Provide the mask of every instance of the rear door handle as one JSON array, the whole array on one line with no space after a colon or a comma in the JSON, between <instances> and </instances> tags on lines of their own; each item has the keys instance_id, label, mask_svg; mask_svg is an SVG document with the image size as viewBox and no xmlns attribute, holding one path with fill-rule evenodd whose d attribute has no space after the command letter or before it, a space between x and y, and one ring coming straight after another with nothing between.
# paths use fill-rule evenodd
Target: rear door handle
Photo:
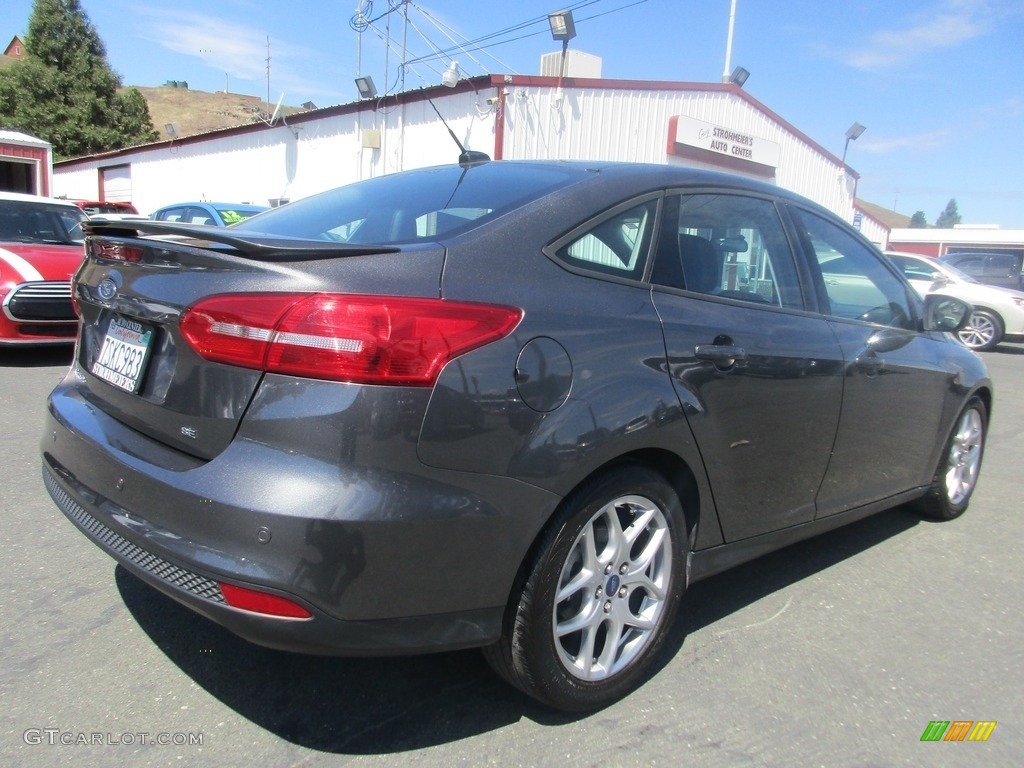
<instances>
[{"instance_id":1,"label":"rear door handle","mask_svg":"<svg viewBox=\"0 0 1024 768\"><path fill-rule=\"evenodd\" d=\"M719 369L730 369L740 360L745 360L747 356L745 350L739 346L723 344L700 344L695 346L694 354L697 359L710 361Z\"/></svg>"}]
</instances>

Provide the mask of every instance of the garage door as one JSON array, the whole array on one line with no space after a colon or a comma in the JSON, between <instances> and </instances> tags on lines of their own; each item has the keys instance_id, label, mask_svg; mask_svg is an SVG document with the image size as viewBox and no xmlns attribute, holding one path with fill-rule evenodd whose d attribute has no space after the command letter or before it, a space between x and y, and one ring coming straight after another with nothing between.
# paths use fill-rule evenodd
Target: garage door
<instances>
[{"instance_id":1,"label":"garage door","mask_svg":"<svg viewBox=\"0 0 1024 768\"><path fill-rule=\"evenodd\" d=\"M101 168L101 178L102 200L110 202L131 202L132 198L131 169L130 164Z\"/></svg>"}]
</instances>

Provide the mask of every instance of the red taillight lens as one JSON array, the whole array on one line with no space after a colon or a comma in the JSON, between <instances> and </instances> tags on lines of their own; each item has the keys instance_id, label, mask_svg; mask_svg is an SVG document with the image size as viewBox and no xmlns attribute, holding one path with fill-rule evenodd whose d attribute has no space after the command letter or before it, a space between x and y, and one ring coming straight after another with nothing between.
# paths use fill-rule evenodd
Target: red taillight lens
<instances>
[{"instance_id":1,"label":"red taillight lens","mask_svg":"<svg viewBox=\"0 0 1024 768\"><path fill-rule=\"evenodd\" d=\"M304 619L309 618L313 615L304 607L286 598L280 596L230 584L220 583L219 586L229 606L266 615Z\"/></svg>"},{"instance_id":2,"label":"red taillight lens","mask_svg":"<svg viewBox=\"0 0 1024 768\"><path fill-rule=\"evenodd\" d=\"M102 259L122 261L132 263L139 263L143 256L143 249L139 247L126 245L121 243L96 240L90 240L88 244L88 251L91 256Z\"/></svg>"},{"instance_id":3,"label":"red taillight lens","mask_svg":"<svg viewBox=\"0 0 1024 768\"><path fill-rule=\"evenodd\" d=\"M422 298L327 294L232 294L209 297L186 310L179 325L188 343L205 359L272 372L356 383L431 386L444 365L454 357L509 335L523 316L520 308Z\"/></svg>"}]
</instances>

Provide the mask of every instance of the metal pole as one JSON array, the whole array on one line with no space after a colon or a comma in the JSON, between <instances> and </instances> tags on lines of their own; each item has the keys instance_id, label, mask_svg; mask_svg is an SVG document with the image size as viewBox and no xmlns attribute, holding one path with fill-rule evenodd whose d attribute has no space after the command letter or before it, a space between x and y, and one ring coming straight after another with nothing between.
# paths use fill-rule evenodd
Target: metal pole
<instances>
[{"instance_id":1,"label":"metal pole","mask_svg":"<svg viewBox=\"0 0 1024 768\"><path fill-rule=\"evenodd\" d=\"M736 9L736 0L731 0L731 5L729 19L726 50L725 63L722 76L722 83L728 83L731 75L731 59Z\"/></svg>"}]
</instances>

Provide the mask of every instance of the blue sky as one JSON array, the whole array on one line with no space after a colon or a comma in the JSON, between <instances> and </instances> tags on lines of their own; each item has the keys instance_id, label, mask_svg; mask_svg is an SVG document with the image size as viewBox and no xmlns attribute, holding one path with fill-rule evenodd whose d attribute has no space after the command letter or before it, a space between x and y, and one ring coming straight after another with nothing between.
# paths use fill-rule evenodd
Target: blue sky
<instances>
[{"instance_id":1,"label":"blue sky","mask_svg":"<svg viewBox=\"0 0 1024 768\"><path fill-rule=\"evenodd\" d=\"M921 209L932 223L951 198L956 198L963 222L1024 229L1024 2L1015 0L738 0L731 62L752 72L745 90L836 155L842 155L846 129L856 120L868 128L849 148L847 162L861 174L859 197L909 215ZM270 36L271 101L284 91L286 103L296 105L312 99L319 107L354 101L357 61L381 91L398 83L403 36L402 14L385 12L401 0L216 0L79 0L106 45L109 61L127 85L157 86L168 80L186 80L193 89L215 91L224 89L266 97L266 44ZM604 78L720 82L724 66L730 0L411 0L407 6L405 87L437 83L450 57L432 58L433 52L489 36L487 49L451 54L465 74L537 74L541 54L559 49L547 30L547 12L573 7L578 34L571 47L602 57ZM4 0L0 12L0 38L26 32L33 0ZM350 23L359 5L374 22L359 36ZM389 18L392 51L385 52Z\"/></svg>"}]
</instances>

